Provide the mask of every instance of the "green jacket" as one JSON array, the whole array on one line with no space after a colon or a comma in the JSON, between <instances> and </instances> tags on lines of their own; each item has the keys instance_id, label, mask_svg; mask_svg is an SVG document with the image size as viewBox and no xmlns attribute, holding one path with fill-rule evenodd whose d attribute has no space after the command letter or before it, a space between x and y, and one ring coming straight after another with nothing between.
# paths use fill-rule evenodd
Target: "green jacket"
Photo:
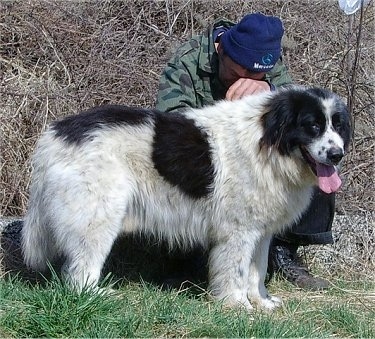
<instances>
[{"instance_id":1,"label":"green jacket","mask_svg":"<svg viewBox=\"0 0 375 339\"><path fill-rule=\"evenodd\" d=\"M200 108L204 106L213 104L215 100L224 99L227 89L223 87L218 78L218 56L214 47L213 34L214 28L219 26L230 27L235 24L222 18L208 28L205 34L193 36L189 41L181 45L176 51L174 55L169 61L161 76L159 83L159 87L156 104L157 109L163 111L171 111L186 107ZM272 70L266 74L265 80L272 83L275 87L291 83L292 79L289 75L285 66L280 59Z\"/></svg>"}]
</instances>

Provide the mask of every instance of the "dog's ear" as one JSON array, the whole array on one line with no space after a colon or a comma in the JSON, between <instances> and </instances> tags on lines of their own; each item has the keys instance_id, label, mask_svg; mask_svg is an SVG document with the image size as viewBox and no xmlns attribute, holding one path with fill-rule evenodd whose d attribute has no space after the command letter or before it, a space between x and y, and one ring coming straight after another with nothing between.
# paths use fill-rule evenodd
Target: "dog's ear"
<instances>
[{"instance_id":1,"label":"dog's ear","mask_svg":"<svg viewBox=\"0 0 375 339\"><path fill-rule=\"evenodd\" d=\"M301 95L302 92L297 90L285 90L277 93L270 98L269 102L265 106L265 113L262 118L263 136L260 141L260 147L275 147L283 155L291 154L293 142L297 136L296 125L298 112L303 104L303 99Z\"/></svg>"},{"instance_id":2,"label":"dog's ear","mask_svg":"<svg viewBox=\"0 0 375 339\"><path fill-rule=\"evenodd\" d=\"M335 103L336 112L338 112L332 116L332 121L335 129L342 137L344 141L344 148L347 152L349 147L350 142L353 137L353 120L347 106L344 102L342 98L338 97Z\"/></svg>"}]
</instances>

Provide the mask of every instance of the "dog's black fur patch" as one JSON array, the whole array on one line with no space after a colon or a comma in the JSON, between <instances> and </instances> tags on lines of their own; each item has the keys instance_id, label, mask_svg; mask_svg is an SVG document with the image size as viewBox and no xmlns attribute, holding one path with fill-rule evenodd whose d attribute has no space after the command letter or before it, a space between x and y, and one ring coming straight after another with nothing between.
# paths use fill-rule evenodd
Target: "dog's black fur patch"
<instances>
[{"instance_id":1,"label":"dog's black fur patch","mask_svg":"<svg viewBox=\"0 0 375 339\"><path fill-rule=\"evenodd\" d=\"M174 111L169 113L160 113L156 115L155 126L155 133L152 158L154 164L160 175L164 177L170 183L177 186L188 195L194 198L198 198L206 196L212 191L214 176L214 169L211 157L211 152L206 133L195 125L193 120L187 118Z\"/></svg>"},{"instance_id":2,"label":"dog's black fur patch","mask_svg":"<svg viewBox=\"0 0 375 339\"><path fill-rule=\"evenodd\" d=\"M90 132L105 127L125 124L134 125L145 123L151 119L154 113L153 111L141 108L122 106L124 105L105 105L90 109L77 115L69 116L61 120L52 123L52 127L55 132L57 137L63 138L67 142L73 144L79 144L89 139L90 137Z\"/></svg>"}]
</instances>

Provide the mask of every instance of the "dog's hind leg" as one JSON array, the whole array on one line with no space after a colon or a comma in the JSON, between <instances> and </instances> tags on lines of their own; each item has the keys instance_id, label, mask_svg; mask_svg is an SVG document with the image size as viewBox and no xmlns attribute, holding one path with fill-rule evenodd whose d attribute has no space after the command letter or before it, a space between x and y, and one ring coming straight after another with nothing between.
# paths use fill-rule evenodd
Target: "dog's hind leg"
<instances>
[{"instance_id":1,"label":"dog's hind leg","mask_svg":"<svg viewBox=\"0 0 375 339\"><path fill-rule=\"evenodd\" d=\"M269 248L271 237L269 236L265 236L259 240L258 245L254 253L253 258L250 264L249 277L248 298L255 303L260 307L264 309L271 310L281 305L281 300L277 297L269 295L264 283L267 270Z\"/></svg>"},{"instance_id":2,"label":"dog's hind leg","mask_svg":"<svg viewBox=\"0 0 375 339\"><path fill-rule=\"evenodd\" d=\"M104 263L113 245L121 230L121 220L117 217L110 218L108 217L104 220L99 218L86 221L85 226L80 229L76 229L65 235L65 246L64 253L65 261L62 267L62 276L66 282L78 291L85 287L95 288L98 283Z\"/></svg>"},{"instance_id":3,"label":"dog's hind leg","mask_svg":"<svg viewBox=\"0 0 375 339\"><path fill-rule=\"evenodd\" d=\"M95 287L99 280L104 263L115 241L123 229L123 223L126 212L127 200L129 196L126 192L130 190L118 181L116 187L107 187L101 186L100 194L95 191L81 191L78 202L76 198L75 204L70 204L69 209L64 209L58 217L60 224L55 228L57 245L65 259L62 269L62 274L65 280L75 289L80 290L86 286Z\"/></svg>"}]
</instances>

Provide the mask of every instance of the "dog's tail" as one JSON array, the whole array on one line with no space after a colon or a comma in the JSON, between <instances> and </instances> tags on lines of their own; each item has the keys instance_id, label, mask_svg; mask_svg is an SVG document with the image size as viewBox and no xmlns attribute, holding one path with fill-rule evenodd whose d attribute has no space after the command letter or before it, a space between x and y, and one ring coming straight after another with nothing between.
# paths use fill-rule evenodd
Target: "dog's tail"
<instances>
[{"instance_id":1,"label":"dog's tail","mask_svg":"<svg viewBox=\"0 0 375 339\"><path fill-rule=\"evenodd\" d=\"M21 243L23 256L25 264L30 268L37 271L45 271L49 262L53 262L56 255L56 250L53 248L54 246L52 230L48 222L48 220L50 213L47 211L49 203L43 197L43 184L34 177L34 181L31 185L29 203L28 209L24 219L24 222L21 233Z\"/></svg>"},{"instance_id":2,"label":"dog's tail","mask_svg":"<svg viewBox=\"0 0 375 339\"><path fill-rule=\"evenodd\" d=\"M21 235L22 247L22 251L25 264L30 268L37 271L45 271L47 268L47 263L53 261L54 257L50 247L50 236L48 233L47 226L40 218L38 209L31 207L25 217Z\"/></svg>"}]
</instances>

